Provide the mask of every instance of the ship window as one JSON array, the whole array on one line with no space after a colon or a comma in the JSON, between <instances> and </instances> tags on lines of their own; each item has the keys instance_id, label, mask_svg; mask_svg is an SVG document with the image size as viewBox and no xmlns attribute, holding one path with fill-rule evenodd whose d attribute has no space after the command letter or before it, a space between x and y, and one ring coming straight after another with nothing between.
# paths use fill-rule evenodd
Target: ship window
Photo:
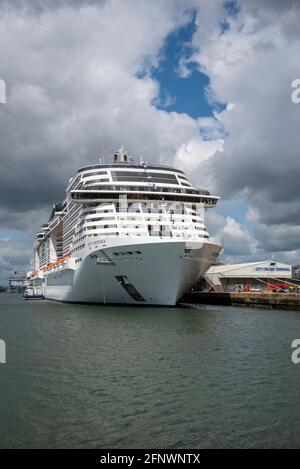
<instances>
[{"instance_id":1,"label":"ship window","mask_svg":"<svg viewBox=\"0 0 300 469\"><path fill-rule=\"evenodd\" d=\"M84 188L91 187L92 187L96 184L102 183L106 183L110 181L109 180L108 178L103 178L99 179L99 178L96 180L91 180L86 182L84 186Z\"/></svg>"},{"instance_id":2,"label":"ship window","mask_svg":"<svg viewBox=\"0 0 300 469\"><path fill-rule=\"evenodd\" d=\"M217 203L217 199L208 199L200 197L196 199L192 197L177 195L172 195L164 194L164 196L155 194L145 194L145 195L136 193L138 194L128 194L127 197L128 200L139 200L142 198L146 200L158 200L177 201L179 200L183 202L190 203L201 203L213 205ZM119 197L119 193L101 193L101 194L90 192L86 193L74 192L70 194L72 198L81 200L88 199L111 199Z\"/></svg>"},{"instance_id":3,"label":"ship window","mask_svg":"<svg viewBox=\"0 0 300 469\"><path fill-rule=\"evenodd\" d=\"M90 176L101 175L106 175L107 177L107 171L99 171L97 172L84 173L86 174L82 175L82 178L85 178Z\"/></svg>"},{"instance_id":4,"label":"ship window","mask_svg":"<svg viewBox=\"0 0 300 469\"><path fill-rule=\"evenodd\" d=\"M137 171L139 172L121 171L111 171L113 181L117 181L140 182L150 182L157 183L155 182L170 184L174 184L178 185L177 177L173 174L161 173L151 173L143 172Z\"/></svg>"}]
</instances>

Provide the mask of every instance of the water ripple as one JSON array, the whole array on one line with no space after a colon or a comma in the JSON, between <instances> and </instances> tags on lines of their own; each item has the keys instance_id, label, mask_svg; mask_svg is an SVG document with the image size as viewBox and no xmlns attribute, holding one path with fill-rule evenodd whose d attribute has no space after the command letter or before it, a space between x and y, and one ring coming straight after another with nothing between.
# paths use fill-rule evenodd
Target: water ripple
<instances>
[{"instance_id":1,"label":"water ripple","mask_svg":"<svg viewBox=\"0 0 300 469\"><path fill-rule=\"evenodd\" d=\"M0 337L6 340L8 364L0 367L0 447L21 448L49 448L154 447L159 448L230 447L300 447L300 406L299 402L300 368L290 363L290 344L300 333L300 314L296 312L207 306L185 309L116 307L62 304L53 302L23 302L19 296L0 294Z\"/></svg>"}]
</instances>

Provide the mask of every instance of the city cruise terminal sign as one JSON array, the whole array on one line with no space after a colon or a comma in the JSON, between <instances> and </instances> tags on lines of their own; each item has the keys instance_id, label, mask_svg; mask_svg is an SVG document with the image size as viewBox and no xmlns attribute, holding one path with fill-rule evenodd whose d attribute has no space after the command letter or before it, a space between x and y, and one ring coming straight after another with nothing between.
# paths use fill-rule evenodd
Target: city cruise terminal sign
<instances>
[{"instance_id":1,"label":"city cruise terminal sign","mask_svg":"<svg viewBox=\"0 0 300 469\"><path fill-rule=\"evenodd\" d=\"M280 273L284 272L287 273L291 273L291 267L289 266L282 265L278 265L275 263L271 263L267 266L259 266L255 267L255 271L258 272L268 272L273 273L277 272Z\"/></svg>"}]
</instances>

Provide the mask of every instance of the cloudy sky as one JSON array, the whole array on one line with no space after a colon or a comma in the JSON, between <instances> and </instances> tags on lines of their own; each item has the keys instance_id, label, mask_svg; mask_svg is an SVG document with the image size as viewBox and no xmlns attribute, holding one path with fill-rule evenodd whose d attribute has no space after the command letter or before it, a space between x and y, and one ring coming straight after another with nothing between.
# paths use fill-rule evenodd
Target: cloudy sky
<instances>
[{"instance_id":1,"label":"cloudy sky","mask_svg":"<svg viewBox=\"0 0 300 469\"><path fill-rule=\"evenodd\" d=\"M0 78L6 81L7 103L0 105L0 282L5 281L12 270L26 270L32 253L33 235L47 218L51 204L62 199L67 180L82 165L98 162L101 154L108 155L123 143L136 158L141 152L147 161L176 165L187 172L196 185L207 187L224 198L216 210L210 211L208 223L212 234L221 234L225 243L224 259L233 262L266 259L300 263L300 105L291 101L291 82L300 76L300 0L243 0L239 2L216 0L64 0L57 2L46 0L0 0Z\"/></svg>"}]
</instances>

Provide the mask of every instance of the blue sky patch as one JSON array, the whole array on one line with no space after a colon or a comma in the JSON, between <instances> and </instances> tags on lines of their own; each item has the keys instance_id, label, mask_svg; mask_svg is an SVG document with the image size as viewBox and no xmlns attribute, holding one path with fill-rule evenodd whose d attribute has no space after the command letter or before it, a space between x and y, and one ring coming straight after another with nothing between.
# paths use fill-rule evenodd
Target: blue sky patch
<instances>
[{"instance_id":1,"label":"blue sky patch","mask_svg":"<svg viewBox=\"0 0 300 469\"><path fill-rule=\"evenodd\" d=\"M160 86L160 95L153 103L158 109L162 109L179 113L185 113L195 119L201 117L213 117L213 110L219 111L224 109L225 105L218 103L212 105L207 98L206 91L209 84L209 80L208 76L199 71L198 66L195 62L190 61L192 56L195 51L191 43L193 35L196 29L195 20L194 14L192 20L187 24L168 35L163 49L161 53L162 59L158 67L151 70L151 77L158 81ZM180 76L179 72L180 64L183 59L188 75L184 77Z\"/></svg>"},{"instance_id":2,"label":"blue sky patch","mask_svg":"<svg viewBox=\"0 0 300 469\"><path fill-rule=\"evenodd\" d=\"M216 210L219 213L226 218L228 216L233 218L245 228L246 228L249 233L253 233L253 228L251 223L246 218L248 206L246 201L243 197L239 198L233 198L228 200L224 199L221 199L218 204Z\"/></svg>"}]
</instances>

